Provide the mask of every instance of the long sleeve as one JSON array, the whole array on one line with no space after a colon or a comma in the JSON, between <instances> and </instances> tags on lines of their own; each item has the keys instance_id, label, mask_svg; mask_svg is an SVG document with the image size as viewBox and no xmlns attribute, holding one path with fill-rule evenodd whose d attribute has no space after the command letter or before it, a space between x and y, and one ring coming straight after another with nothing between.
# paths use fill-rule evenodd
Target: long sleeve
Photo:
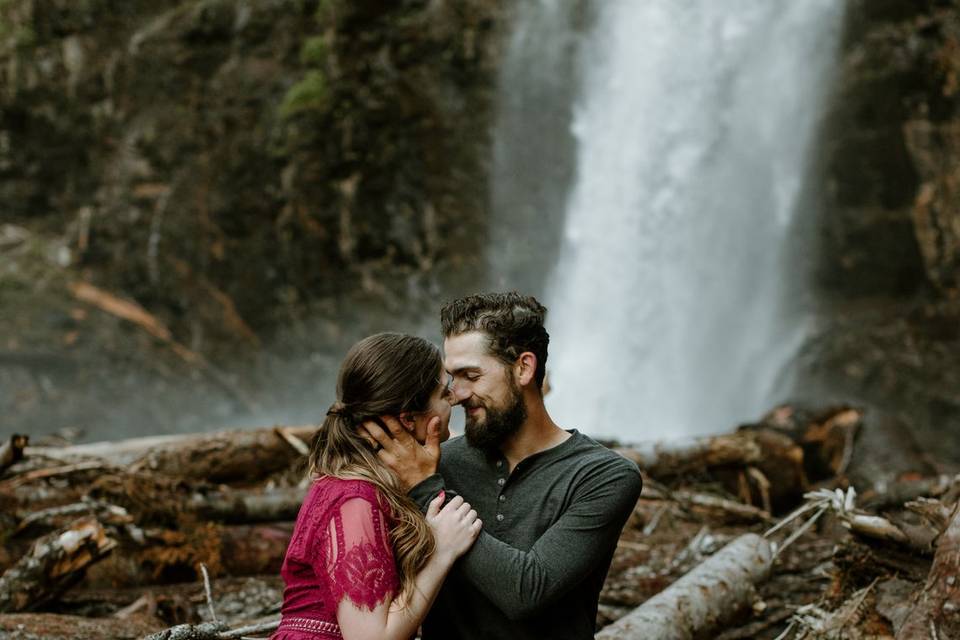
<instances>
[{"instance_id":1,"label":"long sleeve","mask_svg":"<svg viewBox=\"0 0 960 640\"><path fill-rule=\"evenodd\" d=\"M542 534L529 551L521 551L486 533L482 534L460 563L460 571L510 619L520 619L537 614L583 580L602 563L607 563L621 531L641 492L642 481L638 471L624 467L620 472L594 485L583 487L572 504L553 525Z\"/></svg>"},{"instance_id":2,"label":"long sleeve","mask_svg":"<svg viewBox=\"0 0 960 640\"><path fill-rule=\"evenodd\" d=\"M549 527L541 533L526 552L488 533L486 526L471 549L455 567L509 619L516 620L536 615L584 580L601 565L606 567L624 525L641 493L642 478L635 464L618 456L610 456L594 465L576 484L570 504ZM456 494L440 474L434 474L411 489L410 495L423 509L442 488L449 498ZM485 522L492 522L494 506L483 507L478 497L468 493L465 497L479 511ZM547 498L545 494L537 495L539 485L535 484L524 491L523 499L530 502L530 510ZM463 485L465 494L470 485Z\"/></svg>"}]
</instances>

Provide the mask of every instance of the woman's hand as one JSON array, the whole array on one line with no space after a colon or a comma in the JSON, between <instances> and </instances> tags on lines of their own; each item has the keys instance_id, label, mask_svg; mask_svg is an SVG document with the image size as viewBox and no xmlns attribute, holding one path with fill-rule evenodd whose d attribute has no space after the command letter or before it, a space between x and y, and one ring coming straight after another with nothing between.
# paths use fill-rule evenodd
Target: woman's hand
<instances>
[{"instance_id":1,"label":"woman's hand","mask_svg":"<svg viewBox=\"0 0 960 640\"><path fill-rule=\"evenodd\" d=\"M479 534L482 524L475 510L458 495L443 507L444 493L442 492L430 503L426 516L426 520L434 535L436 542L436 554L451 563L469 549Z\"/></svg>"}]
</instances>

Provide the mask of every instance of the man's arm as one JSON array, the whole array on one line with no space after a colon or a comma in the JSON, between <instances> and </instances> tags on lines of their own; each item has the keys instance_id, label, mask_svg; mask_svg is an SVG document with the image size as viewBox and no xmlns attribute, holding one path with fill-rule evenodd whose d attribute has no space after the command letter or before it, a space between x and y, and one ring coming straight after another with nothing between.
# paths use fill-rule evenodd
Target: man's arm
<instances>
[{"instance_id":1,"label":"man's arm","mask_svg":"<svg viewBox=\"0 0 960 640\"><path fill-rule=\"evenodd\" d=\"M642 482L639 472L631 463L605 472L580 491L568 510L537 540L529 551L520 551L483 532L472 548L460 561L460 571L510 619L522 619L536 614L576 586L602 563L607 562L625 523L639 498Z\"/></svg>"},{"instance_id":2,"label":"man's arm","mask_svg":"<svg viewBox=\"0 0 960 640\"><path fill-rule=\"evenodd\" d=\"M469 552L459 560L458 568L489 599L512 620L533 615L563 595L586 577L600 563L606 561L639 497L643 481L635 464L625 459L612 457L597 466L589 477L584 479L570 507L537 541L529 551L519 551L483 530ZM430 447L414 447L415 442L401 426L385 419L385 424L393 434L393 438L375 426L365 425L372 437L384 447L379 453L380 458L395 470L409 489L409 496L423 508L443 489L450 498L455 493L445 488L443 477L436 472L436 462L429 463ZM432 463L434 472L426 474Z\"/></svg>"}]
</instances>

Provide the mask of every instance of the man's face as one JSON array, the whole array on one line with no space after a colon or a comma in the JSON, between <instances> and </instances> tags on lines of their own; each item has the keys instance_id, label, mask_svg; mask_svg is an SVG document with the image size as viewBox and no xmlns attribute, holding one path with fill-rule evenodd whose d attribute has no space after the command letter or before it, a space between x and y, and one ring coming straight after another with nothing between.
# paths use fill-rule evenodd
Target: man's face
<instances>
[{"instance_id":1,"label":"man's face","mask_svg":"<svg viewBox=\"0 0 960 640\"><path fill-rule=\"evenodd\" d=\"M453 403L463 405L465 413L465 434L470 445L491 452L497 451L504 441L518 430L526 418L526 411L521 390L515 382L512 369L490 354L487 348L488 339L482 332L470 332L449 337L444 341L445 367L452 380Z\"/></svg>"}]
</instances>

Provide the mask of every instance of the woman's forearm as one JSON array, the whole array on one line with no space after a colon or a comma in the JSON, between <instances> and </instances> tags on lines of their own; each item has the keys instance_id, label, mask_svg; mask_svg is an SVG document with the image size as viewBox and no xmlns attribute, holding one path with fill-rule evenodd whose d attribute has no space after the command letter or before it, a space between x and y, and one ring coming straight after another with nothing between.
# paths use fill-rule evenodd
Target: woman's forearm
<instances>
[{"instance_id":1,"label":"woman's forearm","mask_svg":"<svg viewBox=\"0 0 960 640\"><path fill-rule=\"evenodd\" d=\"M418 627L428 612L455 558L447 554L434 553L416 577L412 591L406 595L405 602L398 598L391 602L386 602L378 606L372 611L359 608L346 597L339 605L337 615L344 640L408 640L414 636Z\"/></svg>"},{"instance_id":2,"label":"woman's forearm","mask_svg":"<svg viewBox=\"0 0 960 640\"><path fill-rule=\"evenodd\" d=\"M435 552L421 571L417 574L412 591L407 597L405 605L395 609L392 607L388 614L386 630L386 637L390 640L407 640L416 634L417 629L427 614L435 599L444 580L452 565L455 558L451 557L443 557Z\"/></svg>"}]
</instances>

